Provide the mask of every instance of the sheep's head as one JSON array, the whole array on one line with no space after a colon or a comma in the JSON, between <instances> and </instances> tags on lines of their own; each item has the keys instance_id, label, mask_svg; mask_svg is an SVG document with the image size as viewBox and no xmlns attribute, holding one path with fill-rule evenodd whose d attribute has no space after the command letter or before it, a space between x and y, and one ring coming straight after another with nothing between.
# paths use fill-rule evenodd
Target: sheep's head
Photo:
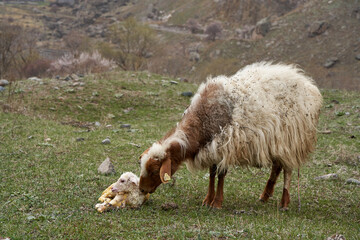
<instances>
[{"instance_id":1,"label":"sheep's head","mask_svg":"<svg viewBox=\"0 0 360 240\"><path fill-rule=\"evenodd\" d=\"M139 188L144 194L149 193L153 193L156 189L161 183L167 183L171 178L171 160L170 158L164 149L160 144L155 143L152 147L146 150L140 157L141 165L140 183Z\"/></svg>"},{"instance_id":2,"label":"sheep's head","mask_svg":"<svg viewBox=\"0 0 360 240\"><path fill-rule=\"evenodd\" d=\"M116 193L119 192L129 192L133 189L135 189L138 187L139 183L139 178L134 174L130 172L125 172L127 173L122 174L116 183L112 186L111 190Z\"/></svg>"}]
</instances>

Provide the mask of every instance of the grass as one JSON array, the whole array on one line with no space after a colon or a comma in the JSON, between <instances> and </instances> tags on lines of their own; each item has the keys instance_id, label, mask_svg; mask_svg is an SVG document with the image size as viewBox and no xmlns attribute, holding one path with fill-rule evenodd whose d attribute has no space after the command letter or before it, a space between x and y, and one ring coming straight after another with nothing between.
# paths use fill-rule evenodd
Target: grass
<instances>
[{"instance_id":1,"label":"grass","mask_svg":"<svg viewBox=\"0 0 360 240\"><path fill-rule=\"evenodd\" d=\"M195 91L197 86L189 83L169 84L171 79L146 73L115 72L88 76L82 80L83 86L57 80L44 79L42 85L26 81L19 82L13 90L14 94L9 97L8 92L0 93L0 103L6 111L0 112L0 205L0 237L14 239L323 239L336 233L344 235L348 239L360 239L360 187L344 183L347 178L360 179L360 143L360 102L359 93L334 90L323 90L324 102L319 128L318 147L308 164L300 170L301 212L297 209L297 173L293 178L291 191L292 201L289 212L279 212L278 207L282 187L280 179L273 198L266 205L257 201L269 174L269 169L237 168L230 169L225 186L225 199L222 210L212 210L200 205L206 194L208 178L205 171L192 175L184 167L176 173L176 184L161 185L145 205L136 210L126 209L100 214L93 208L101 192L118 178L122 172L129 171L139 174L138 156L178 121L190 100L179 95L184 91ZM97 173L97 168L108 155L116 167L117 174L105 176ZM331 180L315 180L314 177L336 172L340 178ZM162 203L175 202L180 208L166 211L161 208ZM108 136L111 140L111 145L102 145L101 141ZM124 122L132 125L131 130L120 128ZM330 135L321 133L330 130ZM84 142L75 140L84 137ZM96 121L100 123L98 127L94 125Z\"/></svg>"}]
</instances>

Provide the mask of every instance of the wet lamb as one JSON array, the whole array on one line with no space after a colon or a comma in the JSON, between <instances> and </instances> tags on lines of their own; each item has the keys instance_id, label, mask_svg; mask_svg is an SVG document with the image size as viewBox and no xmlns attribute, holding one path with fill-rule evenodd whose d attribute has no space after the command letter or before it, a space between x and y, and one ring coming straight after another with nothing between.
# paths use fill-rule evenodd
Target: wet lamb
<instances>
[{"instance_id":1,"label":"wet lamb","mask_svg":"<svg viewBox=\"0 0 360 240\"><path fill-rule=\"evenodd\" d=\"M139 178L134 174L130 172L125 172L127 173L122 174L118 181L109 186L102 194L99 200L102 204L96 204L95 208L100 212L103 212L110 209L119 208L124 208L127 206L132 208L136 208L141 206L149 197L149 195L143 194L139 189Z\"/></svg>"}]
</instances>

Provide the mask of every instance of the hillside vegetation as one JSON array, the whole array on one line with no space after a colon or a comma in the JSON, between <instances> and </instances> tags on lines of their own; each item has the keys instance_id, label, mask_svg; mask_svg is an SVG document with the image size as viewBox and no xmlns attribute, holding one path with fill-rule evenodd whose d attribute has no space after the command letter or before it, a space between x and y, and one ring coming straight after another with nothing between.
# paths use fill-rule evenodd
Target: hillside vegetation
<instances>
[{"instance_id":1,"label":"hillside vegetation","mask_svg":"<svg viewBox=\"0 0 360 240\"><path fill-rule=\"evenodd\" d=\"M167 0L109 0L105 1L91 0L89 1L63 1L75 3L67 5L54 4L62 1L49 1L36 5L8 4L0 6L2 20L10 19L18 24L36 28L40 33L38 44L41 53L49 57L56 57L68 51L65 42L71 35L80 40L79 34L91 38L90 42L86 41L86 51L96 48L98 44L111 42L111 26L122 22L130 16L152 27L157 32L157 41L147 53L147 64L142 64L142 70L146 69L152 72L169 76L186 78L193 82L203 82L208 75L231 74L247 64L263 60L298 64L310 74L322 88L351 89L360 90L360 43L358 31L360 16L359 0L343 0L339 1L317 0L252 1L248 0L236 1L232 0L222 1L190 0L183 1ZM207 38L206 27L215 22L221 23L222 33L212 41ZM193 35L189 29L189 20L195 21L197 29ZM116 43L111 47L116 48Z\"/></svg>"},{"instance_id":2,"label":"hillside vegetation","mask_svg":"<svg viewBox=\"0 0 360 240\"><path fill-rule=\"evenodd\" d=\"M37 83L28 80L19 82L0 94L0 173L2 180L0 184L0 237L14 239L254 239L323 239L334 234L341 234L347 239L359 239L360 193L358 185L345 183L350 178L360 180L360 128L360 104L359 91L323 90L324 102L320 119L317 149L306 166L300 169L299 190L302 208L298 211L297 174L293 177L291 192L292 200L289 212L280 212L278 207L282 187L280 179L273 198L266 205L257 201L264 187L269 174L269 169L231 168L225 181L225 200L221 211L200 207L207 190L208 176L206 171L192 175L184 168L175 173L176 183L161 186L140 209L127 209L100 214L93 208L103 190L112 183L126 170L139 174L138 158L142 152L174 126L189 103L189 98L180 95L185 91L195 91L198 86L188 83L171 83L173 79L144 72L110 72L105 74L90 75L77 81L67 81L44 79ZM115 175L100 175L96 169L106 157L110 157L117 171ZM318 180L314 178L334 172L339 177L326 180ZM104 145L100 142L108 137L112 144ZM174 203L177 208L171 209L166 207L168 203ZM131 128L122 128L122 124L131 124Z\"/></svg>"}]
</instances>

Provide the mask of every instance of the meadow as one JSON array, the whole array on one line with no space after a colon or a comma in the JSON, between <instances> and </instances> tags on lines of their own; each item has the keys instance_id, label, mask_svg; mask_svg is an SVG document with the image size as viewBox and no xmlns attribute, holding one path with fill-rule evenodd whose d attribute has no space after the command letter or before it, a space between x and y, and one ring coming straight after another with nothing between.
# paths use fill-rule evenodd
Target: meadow
<instances>
[{"instance_id":1,"label":"meadow","mask_svg":"<svg viewBox=\"0 0 360 240\"><path fill-rule=\"evenodd\" d=\"M0 94L0 170L0 238L21 239L324 239L335 234L341 234L347 239L360 239L360 185L345 183L348 178L360 179L360 92L340 90L322 90L324 101L319 126L317 150L311 155L308 163L300 169L300 179L294 170L290 194L292 198L289 211L281 212L278 207L282 191L282 175L269 202L264 204L258 201L269 175L269 169L243 168L231 168L225 180L223 209L216 210L200 206L207 192L208 176L207 171L192 174L184 167L175 174L175 182L161 186L141 208L116 210L100 214L93 208L102 191L126 171L131 171L138 175L140 169L138 161L140 154L175 125L191 99L180 94L185 91L196 91L198 85L182 82L172 83L173 79L144 72L111 72L86 76L78 81L67 81L52 79L44 79L40 82L26 80L17 82ZM110 158L116 168L116 175L100 175L96 169L106 157ZM319 180L314 178L335 172L338 178ZM170 209L163 207L169 203L175 203L178 208ZM100 142L107 137L112 141L106 146ZM130 124L132 128L122 128L123 124ZM299 211L298 196L302 202Z\"/></svg>"}]
</instances>

